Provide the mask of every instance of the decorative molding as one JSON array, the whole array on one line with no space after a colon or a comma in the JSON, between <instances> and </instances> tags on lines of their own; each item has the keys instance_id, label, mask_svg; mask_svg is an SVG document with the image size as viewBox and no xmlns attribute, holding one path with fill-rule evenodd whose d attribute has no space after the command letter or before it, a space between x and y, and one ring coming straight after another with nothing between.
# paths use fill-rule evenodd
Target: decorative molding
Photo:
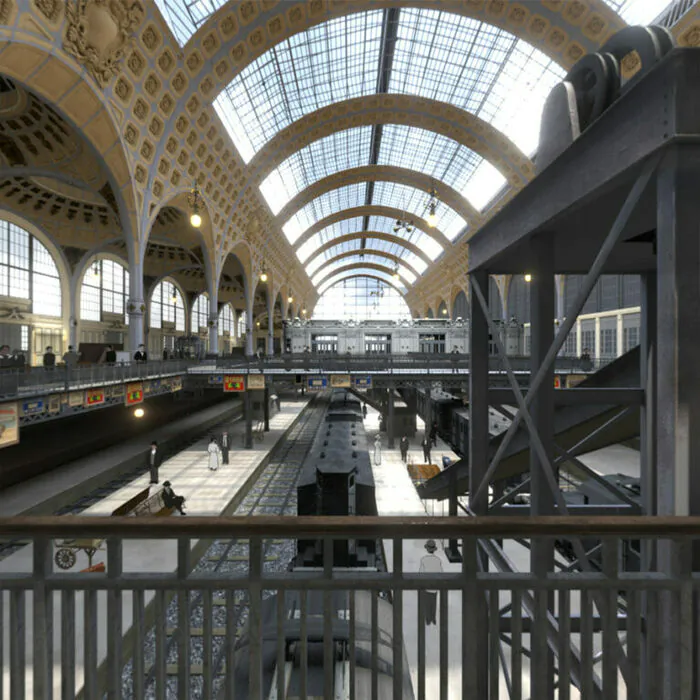
<instances>
[{"instance_id":1,"label":"decorative molding","mask_svg":"<svg viewBox=\"0 0 700 700\"><path fill-rule=\"evenodd\" d=\"M101 86L105 87L111 79L119 70L118 65L123 58L144 15L143 7L138 0L73 0L66 3L66 27L63 48L85 66Z\"/></svg>"}]
</instances>

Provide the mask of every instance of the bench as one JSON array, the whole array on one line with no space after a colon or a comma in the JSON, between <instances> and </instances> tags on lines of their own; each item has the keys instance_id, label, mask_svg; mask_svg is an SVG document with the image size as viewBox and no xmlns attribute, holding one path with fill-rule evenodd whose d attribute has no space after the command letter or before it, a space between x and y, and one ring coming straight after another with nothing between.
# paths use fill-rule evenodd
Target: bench
<instances>
[{"instance_id":1,"label":"bench","mask_svg":"<svg viewBox=\"0 0 700 700\"><path fill-rule=\"evenodd\" d=\"M168 516L172 514L174 509L165 506L163 500L163 489L159 489L159 490L138 504L131 513L135 516L143 516L147 515L162 516Z\"/></svg>"},{"instance_id":2,"label":"bench","mask_svg":"<svg viewBox=\"0 0 700 700\"><path fill-rule=\"evenodd\" d=\"M262 421L258 421L254 429L254 435L258 441L262 441L264 437L264 421L260 420Z\"/></svg>"},{"instance_id":3,"label":"bench","mask_svg":"<svg viewBox=\"0 0 700 700\"><path fill-rule=\"evenodd\" d=\"M129 514L148 498L149 492L148 486L133 497L117 508L111 513L111 516L124 516Z\"/></svg>"}]
</instances>

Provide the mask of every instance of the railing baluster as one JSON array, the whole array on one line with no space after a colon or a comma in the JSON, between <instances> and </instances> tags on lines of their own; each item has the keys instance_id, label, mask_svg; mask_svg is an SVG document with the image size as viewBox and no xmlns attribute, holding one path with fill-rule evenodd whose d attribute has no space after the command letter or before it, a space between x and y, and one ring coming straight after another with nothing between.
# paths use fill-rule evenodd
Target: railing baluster
<instances>
[{"instance_id":1,"label":"railing baluster","mask_svg":"<svg viewBox=\"0 0 700 700\"><path fill-rule=\"evenodd\" d=\"M86 590L84 593L84 696L87 698L97 698L97 590Z\"/></svg>"},{"instance_id":2,"label":"railing baluster","mask_svg":"<svg viewBox=\"0 0 700 700\"><path fill-rule=\"evenodd\" d=\"M403 696L403 599L403 591L396 586L393 593L393 616L392 633L393 655L393 692L394 700L401 700ZM403 540L399 538L393 538L393 578L398 581L403 578Z\"/></svg>"},{"instance_id":3,"label":"railing baluster","mask_svg":"<svg viewBox=\"0 0 700 700\"><path fill-rule=\"evenodd\" d=\"M285 618L286 620L286 594L284 590L279 590L277 597L276 615L277 625L277 698L281 700L286 697L286 675L285 671L286 661Z\"/></svg>"},{"instance_id":4,"label":"railing baluster","mask_svg":"<svg viewBox=\"0 0 700 700\"><path fill-rule=\"evenodd\" d=\"M262 540L258 537L250 537L249 542L249 629L250 633L249 640L250 669L249 676L249 700L262 700L262 614L261 610L262 594L260 583L262 572Z\"/></svg>"},{"instance_id":5,"label":"railing baluster","mask_svg":"<svg viewBox=\"0 0 700 700\"><path fill-rule=\"evenodd\" d=\"M570 681L571 667L571 616L570 591L565 589L559 590L558 613L559 634L558 645L558 664L559 696L558 700L570 700L570 693L571 685Z\"/></svg>"},{"instance_id":6,"label":"railing baluster","mask_svg":"<svg viewBox=\"0 0 700 700\"><path fill-rule=\"evenodd\" d=\"M418 603L417 607L418 651L418 700L426 700L425 689L426 649L425 646L425 629L426 625L425 618L426 614L423 589L419 589L416 593Z\"/></svg>"},{"instance_id":7,"label":"railing baluster","mask_svg":"<svg viewBox=\"0 0 700 700\"><path fill-rule=\"evenodd\" d=\"M308 599L306 590L300 590L300 616L301 658L300 681L300 694L301 700L306 700L308 692L307 690L308 684Z\"/></svg>"},{"instance_id":8,"label":"railing baluster","mask_svg":"<svg viewBox=\"0 0 700 700\"><path fill-rule=\"evenodd\" d=\"M166 700L167 686L166 664L167 662L166 650L167 628L167 615L166 592L158 589L155 593L155 627L154 631L155 639L155 694L156 700Z\"/></svg>"},{"instance_id":9,"label":"railing baluster","mask_svg":"<svg viewBox=\"0 0 700 700\"><path fill-rule=\"evenodd\" d=\"M439 675L439 686L440 700L448 700L449 680L449 671L448 616L449 591L443 589L438 592L439 604L439 654L440 664Z\"/></svg>"},{"instance_id":10,"label":"railing baluster","mask_svg":"<svg viewBox=\"0 0 700 700\"><path fill-rule=\"evenodd\" d=\"M25 605L25 590L11 590L10 596L10 700L26 700L25 691L26 646L25 629L26 616Z\"/></svg>"},{"instance_id":11,"label":"railing baluster","mask_svg":"<svg viewBox=\"0 0 700 700\"><path fill-rule=\"evenodd\" d=\"M133 621L134 639L134 649L132 667L132 675L134 700L144 700L145 694L145 674L144 655L145 651L144 647L145 635L145 596L144 591L135 589L132 593Z\"/></svg>"},{"instance_id":12,"label":"railing baluster","mask_svg":"<svg viewBox=\"0 0 700 700\"><path fill-rule=\"evenodd\" d=\"M599 594L605 603L598 613L601 618L602 640L602 672L603 696L605 700L617 700L618 668L618 641L617 618L618 595L617 589L613 588ZM608 579L616 579L618 575L618 539L605 538L602 544L602 552L603 572Z\"/></svg>"},{"instance_id":13,"label":"railing baluster","mask_svg":"<svg viewBox=\"0 0 700 700\"><path fill-rule=\"evenodd\" d=\"M593 697L593 637L592 606L591 593L586 589L581 589L580 615L581 633L580 637L581 641L581 700L591 700Z\"/></svg>"},{"instance_id":14,"label":"railing baluster","mask_svg":"<svg viewBox=\"0 0 700 700\"><path fill-rule=\"evenodd\" d=\"M213 679L212 656L213 633L212 632L212 592L209 590L202 591L203 601L203 687L202 693L204 698L213 697Z\"/></svg>"},{"instance_id":15,"label":"railing baluster","mask_svg":"<svg viewBox=\"0 0 700 700\"><path fill-rule=\"evenodd\" d=\"M627 688L627 697L632 698L636 698L640 697L641 648L640 644L642 635L641 628L641 596L639 591L635 589L627 589L627 613L626 622L627 644L627 657L630 670L629 681Z\"/></svg>"},{"instance_id":16,"label":"railing baluster","mask_svg":"<svg viewBox=\"0 0 700 700\"><path fill-rule=\"evenodd\" d=\"M324 647L323 651L324 659L324 692L326 698L334 696L333 688L334 666L333 624L333 605L332 592L326 588L322 593L323 603L323 635ZM324 581L332 581L333 573L333 556L334 540L328 537L323 539L323 573Z\"/></svg>"},{"instance_id":17,"label":"railing baluster","mask_svg":"<svg viewBox=\"0 0 700 700\"><path fill-rule=\"evenodd\" d=\"M511 696L511 700L522 700L522 609L521 592L515 589L512 591L511 620L511 675L512 681Z\"/></svg>"},{"instance_id":18,"label":"railing baluster","mask_svg":"<svg viewBox=\"0 0 700 700\"><path fill-rule=\"evenodd\" d=\"M462 551L463 558L462 565L463 582L462 595L462 694L463 698L477 698L479 693L477 659L477 632L478 628L477 609L480 602L478 598L477 573L477 539L473 537L464 537Z\"/></svg>"},{"instance_id":19,"label":"railing baluster","mask_svg":"<svg viewBox=\"0 0 700 700\"><path fill-rule=\"evenodd\" d=\"M2 674L0 677L0 700L4 700L5 695L4 691L5 681L5 655L4 640L6 627L5 616L5 606L4 602L5 598L5 590L4 592L0 586L0 669L3 669Z\"/></svg>"},{"instance_id":20,"label":"railing baluster","mask_svg":"<svg viewBox=\"0 0 700 700\"><path fill-rule=\"evenodd\" d=\"M372 700L378 700L378 637L379 633L378 626L378 593L374 590L370 591L371 601L371 623L370 627L371 639L371 694Z\"/></svg>"},{"instance_id":21,"label":"railing baluster","mask_svg":"<svg viewBox=\"0 0 700 700\"><path fill-rule=\"evenodd\" d=\"M225 650L225 663L226 667L225 684L225 700L235 700L235 656L237 633L236 627L235 604L235 589L226 589L226 627Z\"/></svg>"},{"instance_id":22,"label":"railing baluster","mask_svg":"<svg viewBox=\"0 0 700 700\"><path fill-rule=\"evenodd\" d=\"M356 629L356 595L355 590L353 587L349 592L349 615L350 619L349 624L349 661L350 679L349 700L355 700L356 696L355 690L356 682L356 654L357 650Z\"/></svg>"},{"instance_id":23,"label":"railing baluster","mask_svg":"<svg viewBox=\"0 0 700 700\"><path fill-rule=\"evenodd\" d=\"M110 588L107 592L107 658L108 667L107 694L108 700L120 700L122 685L122 591L116 588ZM107 538L107 577L114 582L122 576L122 540L118 538Z\"/></svg>"},{"instance_id":24,"label":"railing baluster","mask_svg":"<svg viewBox=\"0 0 700 700\"><path fill-rule=\"evenodd\" d=\"M190 665L191 645L190 622L190 590L184 586L178 591L178 610L177 614L178 626L177 632L178 636L178 696L187 698L190 694ZM190 540L186 538L180 538L177 542L177 550L178 560L177 573L179 581L185 581L191 570L191 557Z\"/></svg>"},{"instance_id":25,"label":"railing baluster","mask_svg":"<svg viewBox=\"0 0 700 700\"><path fill-rule=\"evenodd\" d=\"M51 541L45 538L35 538L33 545L33 577L34 581L33 596L33 680L34 686L33 693L36 700L50 700L53 695L53 593L47 588L47 579L52 572Z\"/></svg>"},{"instance_id":26,"label":"railing baluster","mask_svg":"<svg viewBox=\"0 0 700 700\"><path fill-rule=\"evenodd\" d=\"M499 653L500 645L500 621L499 598L499 590L495 588L490 591L488 600L489 608L489 700L497 700L500 696L500 657Z\"/></svg>"}]
</instances>

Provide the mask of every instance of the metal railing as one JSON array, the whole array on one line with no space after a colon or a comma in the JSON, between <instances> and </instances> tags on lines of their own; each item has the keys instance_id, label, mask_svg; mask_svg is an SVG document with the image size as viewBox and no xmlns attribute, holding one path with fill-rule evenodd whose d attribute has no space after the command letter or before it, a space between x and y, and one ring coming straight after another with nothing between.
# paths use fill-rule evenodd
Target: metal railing
<instances>
[{"instance_id":1,"label":"metal railing","mask_svg":"<svg viewBox=\"0 0 700 700\"><path fill-rule=\"evenodd\" d=\"M27 397L43 395L59 392L65 392L92 387L171 375L185 372L189 367L198 362L194 360L174 359L170 360L143 363L83 364L72 367L61 365L47 369L43 367L17 368L0 369L0 400L18 397Z\"/></svg>"},{"instance_id":2,"label":"metal railing","mask_svg":"<svg viewBox=\"0 0 700 700\"><path fill-rule=\"evenodd\" d=\"M213 367L223 370L252 371L269 370L335 372L348 372L427 373L442 374L457 371L468 371L470 366L470 355L453 353L368 354L364 355L309 353L287 354L261 357L247 356L220 357L203 362L200 370L196 367L190 369L191 373L210 372ZM556 358L554 371L568 373L590 373L614 361L614 357L605 357L583 360L579 358L562 356ZM530 356L518 356L508 358L515 372L530 372ZM490 367L492 371L502 370L502 360L494 355L490 360Z\"/></svg>"},{"instance_id":3,"label":"metal railing","mask_svg":"<svg viewBox=\"0 0 700 700\"><path fill-rule=\"evenodd\" d=\"M196 671L204 697L247 698L284 697L294 681L300 697L387 698L540 699L548 696L547 686L558 687L558 699L568 700L577 688L584 699L690 698L699 643L693 633L700 576L691 570L692 542L700 536L700 518L599 517L505 518L384 518L284 517L153 519L66 517L0 519L0 537L23 538L33 545L31 561L24 557L13 571L9 558L0 571L0 661L10 700L58 697L102 698L145 698L145 677L153 677L152 697L170 697L176 684L178 698L190 697L191 678ZM556 572L513 572L506 554L509 544L526 538L534 545L579 539L598 553L600 567L579 570L559 562ZM270 573L265 568L265 540L294 538L317 539L326 556L323 568ZM62 573L54 571L52 539L98 538L106 541L106 573ZM333 540L357 541L371 538L383 539L390 571L333 568ZM204 541L245 538L248 556L235 573L208 573L194 570L199 545ZM462 561L439 572L420 573L424 542L459 537ZM639 573L623 569L622 540L651 541L668 569ZM196 638L202 667L190 667L194 645L190 605L195 593L203 606ZM218 647L214 655L213 607L222 600L227 605ZM178 665L173 669L165 649L168 633L176 642ZM245 630L238 630L241 600L248 606ZM175 622L165 614L175 596L178 600ZM214 681L221 683L221 695L213 694ZM156 550L161 570L152 562ZM150 539L148 546L133 540Z\"/></svg>"}]
</instances>

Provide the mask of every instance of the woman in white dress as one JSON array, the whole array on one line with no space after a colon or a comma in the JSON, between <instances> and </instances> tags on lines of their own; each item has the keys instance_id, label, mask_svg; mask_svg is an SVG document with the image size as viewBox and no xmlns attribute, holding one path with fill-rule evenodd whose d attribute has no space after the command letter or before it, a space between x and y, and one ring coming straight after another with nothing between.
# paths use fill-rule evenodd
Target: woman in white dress
<instances>
[{"instance_id":1,"label":"woman in white dress","mask_svg":"<svg viewBox=\"0 0 700 700\"><path fill-rule=\"evenodd\" d=\"M374 445L374 464L378 466L381 464L381 437L378 433L375 438Z\"/></svg>"},{"instance_id":2,"label":"woman in white dress","mask_svg":"<svg viewBox=\"0 0 700 700\"><path fill-rule=\"evenodd\" d=\"M212 437L208 446L207 450L209 454L209 469L213 471L218 470L220 463L221 452L219 446L216 441L215 437Z\"/></svg>"}]
</instances>

